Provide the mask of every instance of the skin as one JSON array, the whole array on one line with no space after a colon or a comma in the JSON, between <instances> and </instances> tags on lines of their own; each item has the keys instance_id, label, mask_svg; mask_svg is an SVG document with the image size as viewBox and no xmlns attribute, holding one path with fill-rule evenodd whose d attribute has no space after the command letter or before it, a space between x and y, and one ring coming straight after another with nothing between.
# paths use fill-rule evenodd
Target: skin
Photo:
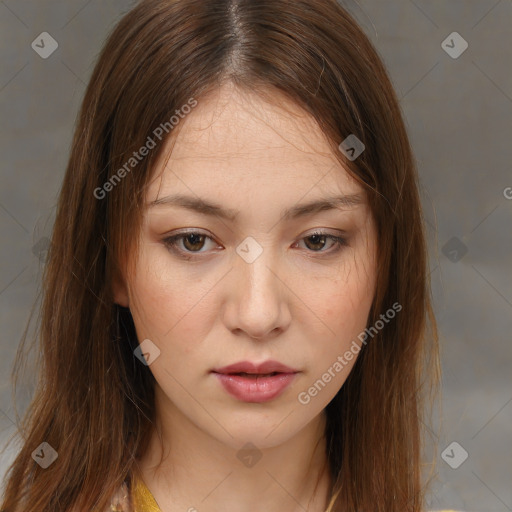
<instances>
[{"instance_id":1,"label":"skin","mask_svg":"<svg viewBox=\"0 0 512 512\"><path fill-rule=\"evenodd\" d=\"M191 510L237 512L325 511L331 478L328 473L324 438L325 408L343 384L355 362L357 355L306 405L297 398L325 373L365 328L375 289L376 230L363 190L336 159L316 123L297 106L276 95L280 105L286 105L286 110L227 84L193 108L167 143L171 159L160 158L145 197L148 204L171 194L184 194L205 199L239 213L235 222L164 203L146 208L134 271L115 286L115 302L131 309L139 340L150 339L161 352L148 367L156 378L156 426L149 449L140 462L143 479L164 512ZM268 403L246 403L229 395L210 370L247 359L256 363L274 359L300 371L284 393ZM281 219L282 210L326 197L359 193L363 200L359 205L339 207L288 220ZM247 236L253 237L264 251L250 264L235 251ZM180 239L173 253L164 240L184 229L192 229L211 238ZM251 467L243 464L236 454L250 441L262 457ZM317 229L346 238L347 244L338 248L334 239L310 236ZM179 257L179 249L194 259Z\"/></svg>"}]
</instances>

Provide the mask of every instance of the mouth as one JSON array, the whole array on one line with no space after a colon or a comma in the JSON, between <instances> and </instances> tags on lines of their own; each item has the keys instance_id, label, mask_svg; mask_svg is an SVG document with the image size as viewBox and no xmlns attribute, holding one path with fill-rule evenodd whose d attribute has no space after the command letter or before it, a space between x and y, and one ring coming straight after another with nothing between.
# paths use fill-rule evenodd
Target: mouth
<instances>
[{"instance_id":1,"label":"mouth","mask_svg":"<svg viewBox=\"0 0 512 512\"><path fill-rule=\"evenodd\" d=\"M277 362L273 361L268 361L259 365L248 362L243 362L214 370L212 372L222 385L225 391L235 398L240 401L251 403L262 403L275 399L282 394L295 378L299 371Z\"/></svg>"},{"instance_id":2,"label":"mouth","mask_svg":"<svg viewBox=\"0 0 512 512\"><path fill-rule=\"evenodd\" d=\"M272 360L268 360L261 363L254 363L250 361L243 361L212 370L214 373L227 374L234 374L248 376L254 375L259 376L267 376L280 373L297 373L297 370L277 361Z\"/></svg>"},{"instance_id":3,"label":"mouth","mask_svg":"<svg viewBox=\"0 0 512 512\"><path fill-rule=\"evenodd\" d=\"M252 378L254 379L264 377L269 377L283 373L281 372L275 372L264 374L256 374L244 372L238 372L236 373L228 373L224 375L235 375L243 377Z\"/></svg>"}]
</instances>

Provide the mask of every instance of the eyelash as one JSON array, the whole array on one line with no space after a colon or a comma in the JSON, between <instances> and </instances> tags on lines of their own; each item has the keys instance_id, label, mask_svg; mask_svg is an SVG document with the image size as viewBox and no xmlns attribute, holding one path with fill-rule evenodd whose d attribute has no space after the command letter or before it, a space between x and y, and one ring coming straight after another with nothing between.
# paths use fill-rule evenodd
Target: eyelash
<instances>
[{"instance_id":1,"label":"eyelash","mask_svg":"<svg viewBox=\"0 0 512 512\"><path fill-rule=\"evenodd\" d=\"M167 248L186 260L199 259L195 254L200 254L206 251L188 251L180 249L177 246L178 241L183 239L188 236L193 235L203 236L207 239L213 240L214 239L204 233L193 231L181 233L163 239L162 241ZM324 255L324 254L333 255L337 254L343 247L348 246L347 239L343 237L334 235L320 231L316 231L309 234L301 239L302 240L316 236L324 236L336 243L327 251L315 251L309 250L308 252L316 253Z\"/></svg>"}]
</instances>

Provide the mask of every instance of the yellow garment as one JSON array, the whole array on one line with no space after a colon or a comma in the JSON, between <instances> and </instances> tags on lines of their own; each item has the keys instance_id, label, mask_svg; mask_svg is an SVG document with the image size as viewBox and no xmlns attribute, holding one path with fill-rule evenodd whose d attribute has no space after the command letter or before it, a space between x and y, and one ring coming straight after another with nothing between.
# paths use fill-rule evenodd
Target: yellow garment
<instances>
[{"instance_id":1,"label":"yellow garment","mask_svg":"<svg viewBox=\"0 0 512 512\"><path fill-rule=\"evenodd\" d=\"M137 478L134 474L133 476L133 484L132 495L134 507L134 512L161 512L161 511L152 494L145 484L141 478Z\"/></svg>"},{"instance_id":2,"label":"yellow garment","mask_svg":"<svg viewBox=\"0 0 512 512\"><path fill-rule=\"evenodd\" d=\"M144 483L142 479L133 475L132 479L133 485L132 495L134 507L134 512L161 512L161 510L157 504L151 492ZM450 510L441 510L437 512L457 512Z\"/></svg>"}]
</instances>

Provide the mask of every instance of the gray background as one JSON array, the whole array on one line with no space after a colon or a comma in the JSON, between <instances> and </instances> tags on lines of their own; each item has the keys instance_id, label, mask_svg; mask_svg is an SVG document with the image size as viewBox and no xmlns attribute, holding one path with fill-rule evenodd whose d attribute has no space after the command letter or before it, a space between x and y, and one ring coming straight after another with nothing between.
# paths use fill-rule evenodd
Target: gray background
<instances>
[{"instance_id":1,"label":"gray background","mask_svg":"<svg viewBox=\"0 0 512 512\"><path fill-rule=\"evenodd\" d=\"M443 365L442 422L435 420L437 475L429 501L432 509L450 508L467 511L512 511L512 394L510 333L512 325L512 235L512 188L512 100L512 4L511 0L390 0L347 0L342 2L357 19L380 52L398 93L419 166L422 198L428 225L433 298L439 326ZM39 289L45 239L50 233L56 200L67 161L75 118L86 84L106 34L134 2L127 0L66 0L0 0L2 68L0 78L0 108L2 113L0 215L0 325L1 329L0 388L0 445L15 429L10 377L15 352ZM48 59L42 59L30 45L45 30L58 41L59 47ZM455 30L470 46L456 60L447 53L441 43ZM31 374L18 394L19 408L23 412L34 386ZM0 458L0 477L15 453L8 449ZM449 466L460 461L465 449L469 456L456 470ZM446 42L457 51L459 42Z\"/></svg>"}]
</instances>

